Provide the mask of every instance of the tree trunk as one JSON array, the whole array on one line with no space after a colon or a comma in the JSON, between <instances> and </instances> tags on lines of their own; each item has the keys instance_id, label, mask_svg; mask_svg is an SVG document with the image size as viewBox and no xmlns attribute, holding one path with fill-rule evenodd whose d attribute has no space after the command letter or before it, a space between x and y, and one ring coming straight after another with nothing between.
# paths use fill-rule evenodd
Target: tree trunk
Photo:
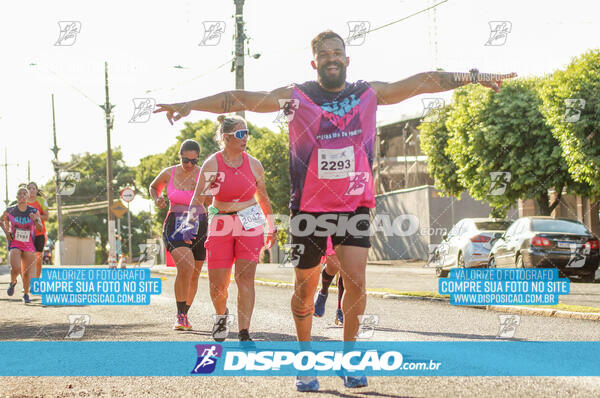
<instances>
[{"instance_id":1,"label":"tree trunk","mask_svg":"<svg viewBox=\"0 0 600 398\"><path fill-rule=\"evenodd\" d=\"M538 206L540 215L545 216L549 216L551 213L551 211L549 203L549 196L547 192L548 191L544 191L535 199Z\"/></svg>"},{"instance_id":2,"label":"tree trunk","mask_svg":"<svg viewBox=\"0 0 600 398\"><path fill-rule=\"evenodd\" d=\"M550 206L549 211L550 209L550 213L557 207L560 202L562 195L563 187L559 187L561 188L556 191L557 193L556 198Z\"/></svg>"}]
</instances>

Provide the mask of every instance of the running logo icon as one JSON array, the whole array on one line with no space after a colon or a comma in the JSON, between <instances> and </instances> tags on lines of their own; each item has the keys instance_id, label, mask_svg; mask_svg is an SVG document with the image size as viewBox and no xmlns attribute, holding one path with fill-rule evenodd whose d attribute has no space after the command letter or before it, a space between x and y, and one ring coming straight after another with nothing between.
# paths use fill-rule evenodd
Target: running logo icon
<instances>
[{"instance_id":1,"label":"running logo icon","mask_svg":"<svg viewBox=\"0 0 600 398\"><path fill-rule=\"evenodd\" d=\"M379 316L374 314L367 314L363 315L358 315L359 323L359 328L356 337L362 339L367 339L371 338L374 334L375 327L379 324Z\"/></svg>"},{"instance_id":2,"label":"running logo icon","mask_svg":"<svg viewBox=\"0 0 600 398\"><path fill-rule=\"evenodd\" d=\"M134 113L128 123L144 123L148 121L154 109L156 102L154 98L133 98L134 108Z\"/></svg>"},{"instance_id":3,"label":"running logo icon","mask_svg":"<svg viewBox=\"0 0 600 398\"><path fill-rule=\"evenodd\" d=\"M195 346L198 356L196 364L194 368L191 372L191 374L209 374L214 372L217 362L218 358L221 358L223 349L221 345L217 344L200 344Z\"/></svg>"},{"instance_id":4,"label":"running logo icon","mask_svg":"<svg viewBox=\"0 0 600 398\"><path fill-rule=\"evenodd\" d=\"M61 195L68 196L72 195L75 191L76 183L80 181L80 172L65 171L60 173L59 177L60 179L60 183L57 192L57 194Z\"/></svg>"},{"instance_id":5,"label":"running logo icon","mask_svg":"<svg viewBox=\"0 0 600 398\"><path fill-rule=\"evenodd\" d=\"M140 266L145 266L154 265L156 258L160 252L160 248L159 244L155 243L151 243L149 244L138 244L140 250L140 254L138 262Z\"/></svg>"},{"instance_id":6,"label":"running logo icon","mask_svg":"<svg viewBox=\"0 0 600 398\"><path fill-rule=\"evenodd\" d=\"M78 339L84 336L85 328L89 324L90 318L86 313L81 315L69 315L68 317L70 325L69 329L65 337L67 339Z\"/></svg>"},{"instance_id":7,"label":"running logo icon","mask_svg":"<svg viewBox=\"0 0 600 398\"><path fill-rule=\"evenodd\" d=\"M426 98L422 99L423 107L423 113L421 117L426 120L423 122L433 122L438 120L440 115L440 111L445 107L445 101L441 98Z\"/></svg>"},{"instance_id":8,"label":"running logo icon","mask_svg":"<svg viewBox=\"0 0 600 398\"><path fill-rule=\"evenodd\" d=\"M512 29L512 23L509 21L492 21L488 22L490 29L490 36L488 40L485 44L485 46L501 46L505 44L507 39L508 33L510 33Z\"/></svg>"},{"instance_id":9,"label":"running logo icon","mask_svg":"<svg viewBox=\"0 0 600 398\"><path fill-rule=\"evenodd\" d=\"M57 40L54 45L57 46L71 46L76 42L77 34L81 32L81 22L77 21L60 21L58 22L60 30L59 36Z\"/></svg>"},{"instance_id":10,"label":"running logo icon","mask_svg":"<svg viewBox=\"0 0 600 398\"><path fill-rule=\"evenodd\" d=\"M511 179L511 172L490 172L491 183L488 195L498 196L499 195L503 195Z\"/></svg>"},{"instance_id":11,"label":"running logo icon","mask_svg":"<svg viewBox=\"0 0 600 398\"><path fill-rule=\"evenodd\" d=\"M520 315L499 315L500 327L498 333L496 337L499 338L512 338L515 334L517 328L520 324Z\"/></svg>"},{"instance_id":12,"label":"running logo icon","mask_svg":"<svg viewBox=\"0 0 600 398\"><path fill-rule=\"evenodd\" d=\"M345 195L355 196L362 195L369 182L369 172L349 172L348 174L349 180L349 184Z\"/></svg>"},{"instance_id":13,"label":"running logo icon","mask_svg":"<svg viewBox=\"0 0 600 398\"><path fill-rule=\"evenodd\" d=\"M225 31L225 21L203 21L204 32L204 36L198 46L217 46L220 42L221 36Z\"/></svg>"},{"instance_id":14,"label":"running logo icon","mask_svg":"<svg viewBox=\"0 0 600 398\"><path fill-rule=\"evenodd\" d=\"M225 178L225 172L205 172L204 175L205 179L205 183L202 191L201 192L202 195L210 195L214 196L218 194L221 186L224 182Z\"/></svg>"},{"instance_id":15,"label":"running logo icon","mask_svg":"<svg viewBox=\"0 0 600 398\"><path fill-rule=\"evenodd\" d=\"M301 255L305 253L305 248L304 244L284 244L284 251L285 253L281 268L293 268L297 266L300 260Z\"/></svg>"},{"instance_id":16,"label":"running logo icon","mask_svg":"<svg viewBox=\"0 0 600 398\"><path fill-rule=\"evenodd\" d=\"M565 113L563 117L564 122L570 123L574 123L579 121L582 111L585 107L586 103L585 99L565 99L565 107L566 105Z\"/></svg>"},{"instance_id":17,"label":"running logo icon","mask_svg":"<svg viewBox=\"0 0 600 398\"><path fill-rule=\"evenodd\" d=\"M279 99L280 110L275 119L272 123L280 123L284 122L284 118L289 124L293 119L295 114L299 107L299 99Z\"/></svg>"},{"instance_id":18,"label":"running logo icon","mask_svg":"<svg viewBox=\"0 0 600 398\"><path fill-rule=\"evenodd\" d=\"M351 46L357 46L362 45L365 41L366 35L369 31L370 27L370 23L367 21L349 21L347 22L349 29L349 34L346 40L346 45Z\"/></svg>"}]
</instances>

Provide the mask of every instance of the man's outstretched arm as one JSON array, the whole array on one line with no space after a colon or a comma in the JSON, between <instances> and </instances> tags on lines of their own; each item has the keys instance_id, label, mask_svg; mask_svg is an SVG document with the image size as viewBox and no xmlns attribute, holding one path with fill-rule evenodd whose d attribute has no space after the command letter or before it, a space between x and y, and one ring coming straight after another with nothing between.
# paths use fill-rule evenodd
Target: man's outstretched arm
<instances>
[{"instance_id":1,"label":"man's outstretched arm","mask_svg":"<svg viewBox=\"0 0 600 398\"><path fill-rule=\"evenodd\" d=\"M516 77L517 73L501 74L493 74L476 72L470 73L432 71L417 74L402 80L393 83L381 82L370 82L378 97L378 104L382 105L389 104L394 104L419 94L443 92L475 82L499 92L503 80Z\"/></svg>"},{"instance_id":2,"label":"man's outstretched arm","mask_svg":"<svg viewBox=\"0 0 600 398\"><path fill-rule=\"evenodd\" d=\"M256 92L241 90L233 90L224 92L192 101L172 104L158 104L154 113L165 112L170 123L188 115L192 110L216 113L227 113L245 110L262 113L275 112L280 109L279 99L290 99L292 90L292 86L286 86L267 92Z\"/></svg>"}]
</instances>

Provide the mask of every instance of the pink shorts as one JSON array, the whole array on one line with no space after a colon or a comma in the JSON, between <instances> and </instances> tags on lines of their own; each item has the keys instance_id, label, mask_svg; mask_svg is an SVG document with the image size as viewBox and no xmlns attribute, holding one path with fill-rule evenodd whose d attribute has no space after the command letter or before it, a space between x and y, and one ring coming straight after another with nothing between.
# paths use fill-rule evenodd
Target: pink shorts
<instances>
[{"instance_id":1,"label":"pink shorts","mask_svg":"<svg viewBox=\"0 0 600 398\"><path fill-rule=\"evenodd\" d=\"M336 255L336 253L333 247L332 241L330 235L327 239L327 244L325 256L322 256L321 259L321 264L325 263L326 261L326 256L329 256Z\"/></svg>"},{"instance_id":2,"label":"pink shorts","mask_svg":"<svg viewBox=\"0 0 600 398\"><path fill-rule=\"evenodd\" d=\"M231 268L236 260L246 260L258 263L260 252L264 245L264 229L262 225L258 227L245 231L237 215L223 215L219 216L214 216L208 228L208 232L207 239L204 245L207 251L206 258L208 269L225 268Z\"/></svg>"}]
</instances>

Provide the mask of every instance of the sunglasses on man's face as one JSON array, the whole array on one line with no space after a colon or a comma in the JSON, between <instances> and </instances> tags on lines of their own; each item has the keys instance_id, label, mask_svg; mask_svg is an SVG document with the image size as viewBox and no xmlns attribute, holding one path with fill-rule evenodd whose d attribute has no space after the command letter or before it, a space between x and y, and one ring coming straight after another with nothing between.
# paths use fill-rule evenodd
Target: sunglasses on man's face
<instances>
[{"instance_id":1,"label":"sunglasses on man's face","mask_svg":"<svg viewBox=\"0 0 600 398\"><path fill-rule=\"evenodd\" d=\"M248 135L249 137L249 130L247 129L242 129L234 132L226 133L227 134L233 135L236 137L234 138L242 139L246 136Z\"/></svg>"},{"instance_id":2,"label":"sunglasses on man's face","mask_svg":"<svg viewBox=\"0 0 600 398\"><path fill-rule=\"evenodd\" d=\"M194 165L197 165L199 160L196 158L190 159L186 157L182 157L181 160L184 164L186 164L190 162Z\"/></svg>"}]
</instances>

